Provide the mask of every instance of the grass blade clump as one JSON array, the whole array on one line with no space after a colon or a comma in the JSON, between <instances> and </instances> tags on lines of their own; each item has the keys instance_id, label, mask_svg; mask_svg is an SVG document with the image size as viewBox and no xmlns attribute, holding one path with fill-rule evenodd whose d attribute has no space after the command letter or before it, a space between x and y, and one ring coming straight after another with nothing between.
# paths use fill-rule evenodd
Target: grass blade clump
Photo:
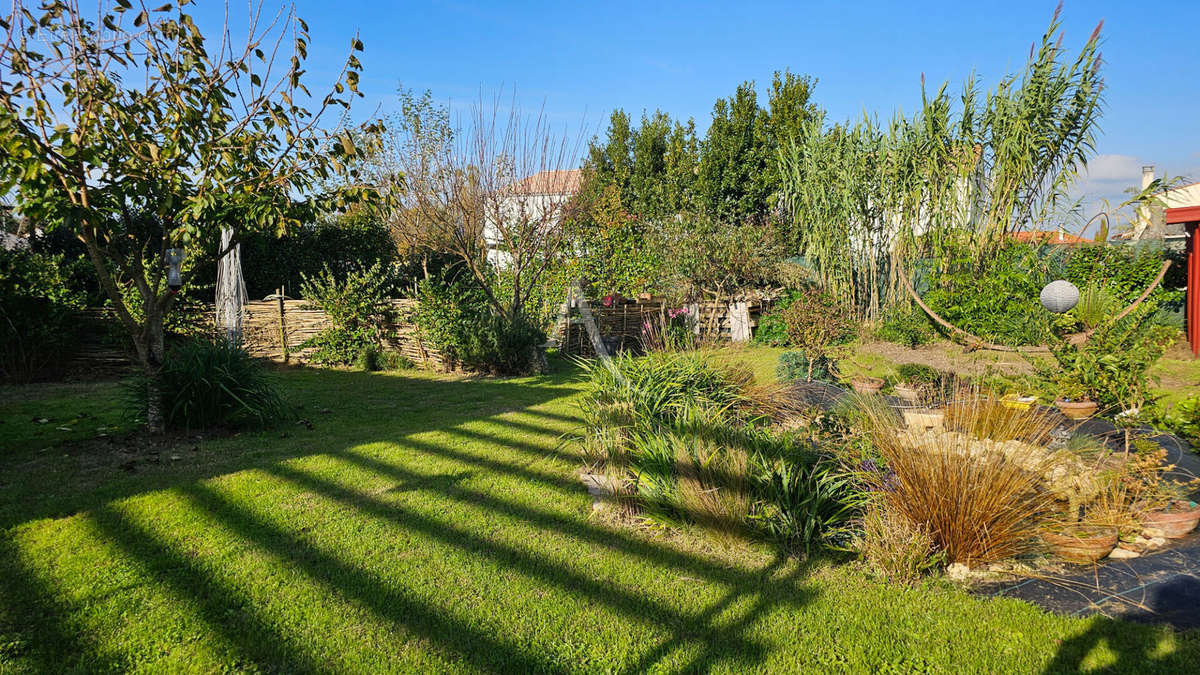
<instances>
[{"instance_id":1,"label":"grass blade clump","mask_svg":"<svg viewBox=\"0 0 1200 675\"><path fill-rule=\"evenodd\" d=\"M266 426L285 415L286 409L270 377L261 364L242 349L229 341L195 338L175 346L167 352L157 379L165 422L168 428L191 430L227 426ZM150 385L146 377L136 378L126 386L130 411L146 411Z\"/></svg>"},{"instance_id":2,"label":"grass blade clump","mask_svg":"<svg viewBox=\"0 0 1200 675\"><path fill-rule=\"evenodd\" d=\"M588 384L579 410L585 421L573 438L590 470L604 471L625 492L621 497L644 517L663 524L693 523L725 544L753 537L775 540L791 548L809 549L835 531L853 516L850 482L836 476L833 464L769 425L793 406L779 386L755 384L746 369L722 365L701 354L658 352L641 357L619 356L610 365L583 362Z\"/></svg>"}]
</instances>

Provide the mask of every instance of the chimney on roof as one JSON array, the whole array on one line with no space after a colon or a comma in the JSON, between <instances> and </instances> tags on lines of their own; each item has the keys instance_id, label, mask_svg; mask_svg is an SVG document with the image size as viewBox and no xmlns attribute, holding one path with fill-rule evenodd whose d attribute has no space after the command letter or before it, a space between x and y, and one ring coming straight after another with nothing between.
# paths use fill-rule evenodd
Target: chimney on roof
<instances>
[{"instance_id":1,"label":"chimney on roof","mask_svg":"<svg viewBox=\"0 0 1200 675\"><path fill-rule=\"evenodd\" d=\"M1153 165L1144 165L1142 168L1142 174L1141 189L1144 190L1149 187L1154 180L1155 168Z\"/></svg>"}]
</instances>

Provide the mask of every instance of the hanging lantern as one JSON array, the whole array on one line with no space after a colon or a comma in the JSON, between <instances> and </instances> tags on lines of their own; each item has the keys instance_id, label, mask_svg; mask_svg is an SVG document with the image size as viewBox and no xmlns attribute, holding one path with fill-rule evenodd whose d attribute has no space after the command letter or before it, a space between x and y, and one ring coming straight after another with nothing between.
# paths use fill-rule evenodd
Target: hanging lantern
<instances>
[{"instance_id":1,"label":"hanging lantern","mask_svg":"<svg viewBox=\"0 0 1200 675\"><path fill-rule=\"evenodd\" d=\"M1049 311L1060 314L1069 311L1078 303L1080 296L1080 291L1074 284L1065 280L1057 280L1045 285L1040 294L1041 304Z\"/></svg>"},{"instance_id":2,"label":"hanging lantern","mask_svg":"<svg viewBox=\"0 0 1200 675\"><path fill-rule=\"evenodd\" d=\"M180 266L183 261L185 256L184 249L180 248L167 249L164 259L168 267L167 274L167 283L172 293L178 292L182 285L182 280Z\"/></svg>"}]
</instances>

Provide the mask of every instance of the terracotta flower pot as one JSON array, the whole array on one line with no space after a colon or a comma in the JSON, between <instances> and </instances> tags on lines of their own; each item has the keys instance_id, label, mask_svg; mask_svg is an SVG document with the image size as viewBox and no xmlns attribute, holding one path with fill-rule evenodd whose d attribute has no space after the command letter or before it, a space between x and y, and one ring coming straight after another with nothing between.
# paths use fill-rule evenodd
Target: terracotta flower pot
<instances>
[{"instance_id":1,"label":"terracotta flower pot","mask_svg":"<svg viewBox=\"0 0 1200 675\"><path fill-rule=\"evenodd\" d=\"M864 394L878 394L884 385L884 380L876 377L862 376L857 376L851 379L851 386L857 393Z\"/></svg>"},{"instance_id":2,"label":"terracotta flower pot","mask_svg":"<svg viewBox=\"0 0 1200 675\"><path fill-rule=\"evenodd\" d=\"M1091 525L1072 525L1055 532L1043 532L1042 538L1052 552L1067 562L1083 564L1091 564L1109 555L1115 547L1118 539L1117 528Z\"/></svg>"},{"instance_id":3,"label":"terracotta flower pot","mask_svg":"<svg viewBox=\"0 0 1200 675\"><path fill-rule=\"evenodd\" d=\"M1098 403L1094 401L1068 401L1064 399L1057 399L1054 404L1063 414L1070 419L1076 420L1085 419L1092 416L1096 411L1098 407Z\"/></svg>"},{"instance_id":4,"label":"terracotta flower pot","mask_svg":"<svg viewBox=\"0 0 1200 675\"><path fill-rule=\"evenodd\" d=\"M915 386L904 383L901 383L894 386L894 391L897 397L904 401L911 403L915 403L919 401L921 396L921 390Z\"/></svg>"},{"instance_id":5,"label":"terracotta flower pot","mask_svg":"<svg viewBox=\"0 0 1200 675\"><path fill-rule=\"evenodd\" d=\"M1167 509L1148 513L1143 518L1143 525L1148 528L1161 529L1165 538L1179 538L1183 537L1195 528L1200 520L1200 504L1183 500L1176 500L1171 503Z\"/></svg>"}]
</instances>

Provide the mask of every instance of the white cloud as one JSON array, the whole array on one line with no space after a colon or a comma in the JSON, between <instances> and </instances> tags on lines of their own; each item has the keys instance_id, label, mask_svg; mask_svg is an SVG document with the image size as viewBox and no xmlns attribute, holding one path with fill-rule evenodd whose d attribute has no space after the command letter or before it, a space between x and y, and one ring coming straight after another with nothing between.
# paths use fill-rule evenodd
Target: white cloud
<instances>
[{"instance_id":1,"label":"white cloud","mask_svg":"<svg viewBox=\"0 0 1200 675\"><path fill-rule=\"evenodd\" d=\"M1081 174L1081 178L1086 181L1107 182L1120 182L1134 184L1140 184L1143 162L1134 156L1117 154L1100 154L1089 161L1086 168Z\"/></svg>"}]
</instances>

